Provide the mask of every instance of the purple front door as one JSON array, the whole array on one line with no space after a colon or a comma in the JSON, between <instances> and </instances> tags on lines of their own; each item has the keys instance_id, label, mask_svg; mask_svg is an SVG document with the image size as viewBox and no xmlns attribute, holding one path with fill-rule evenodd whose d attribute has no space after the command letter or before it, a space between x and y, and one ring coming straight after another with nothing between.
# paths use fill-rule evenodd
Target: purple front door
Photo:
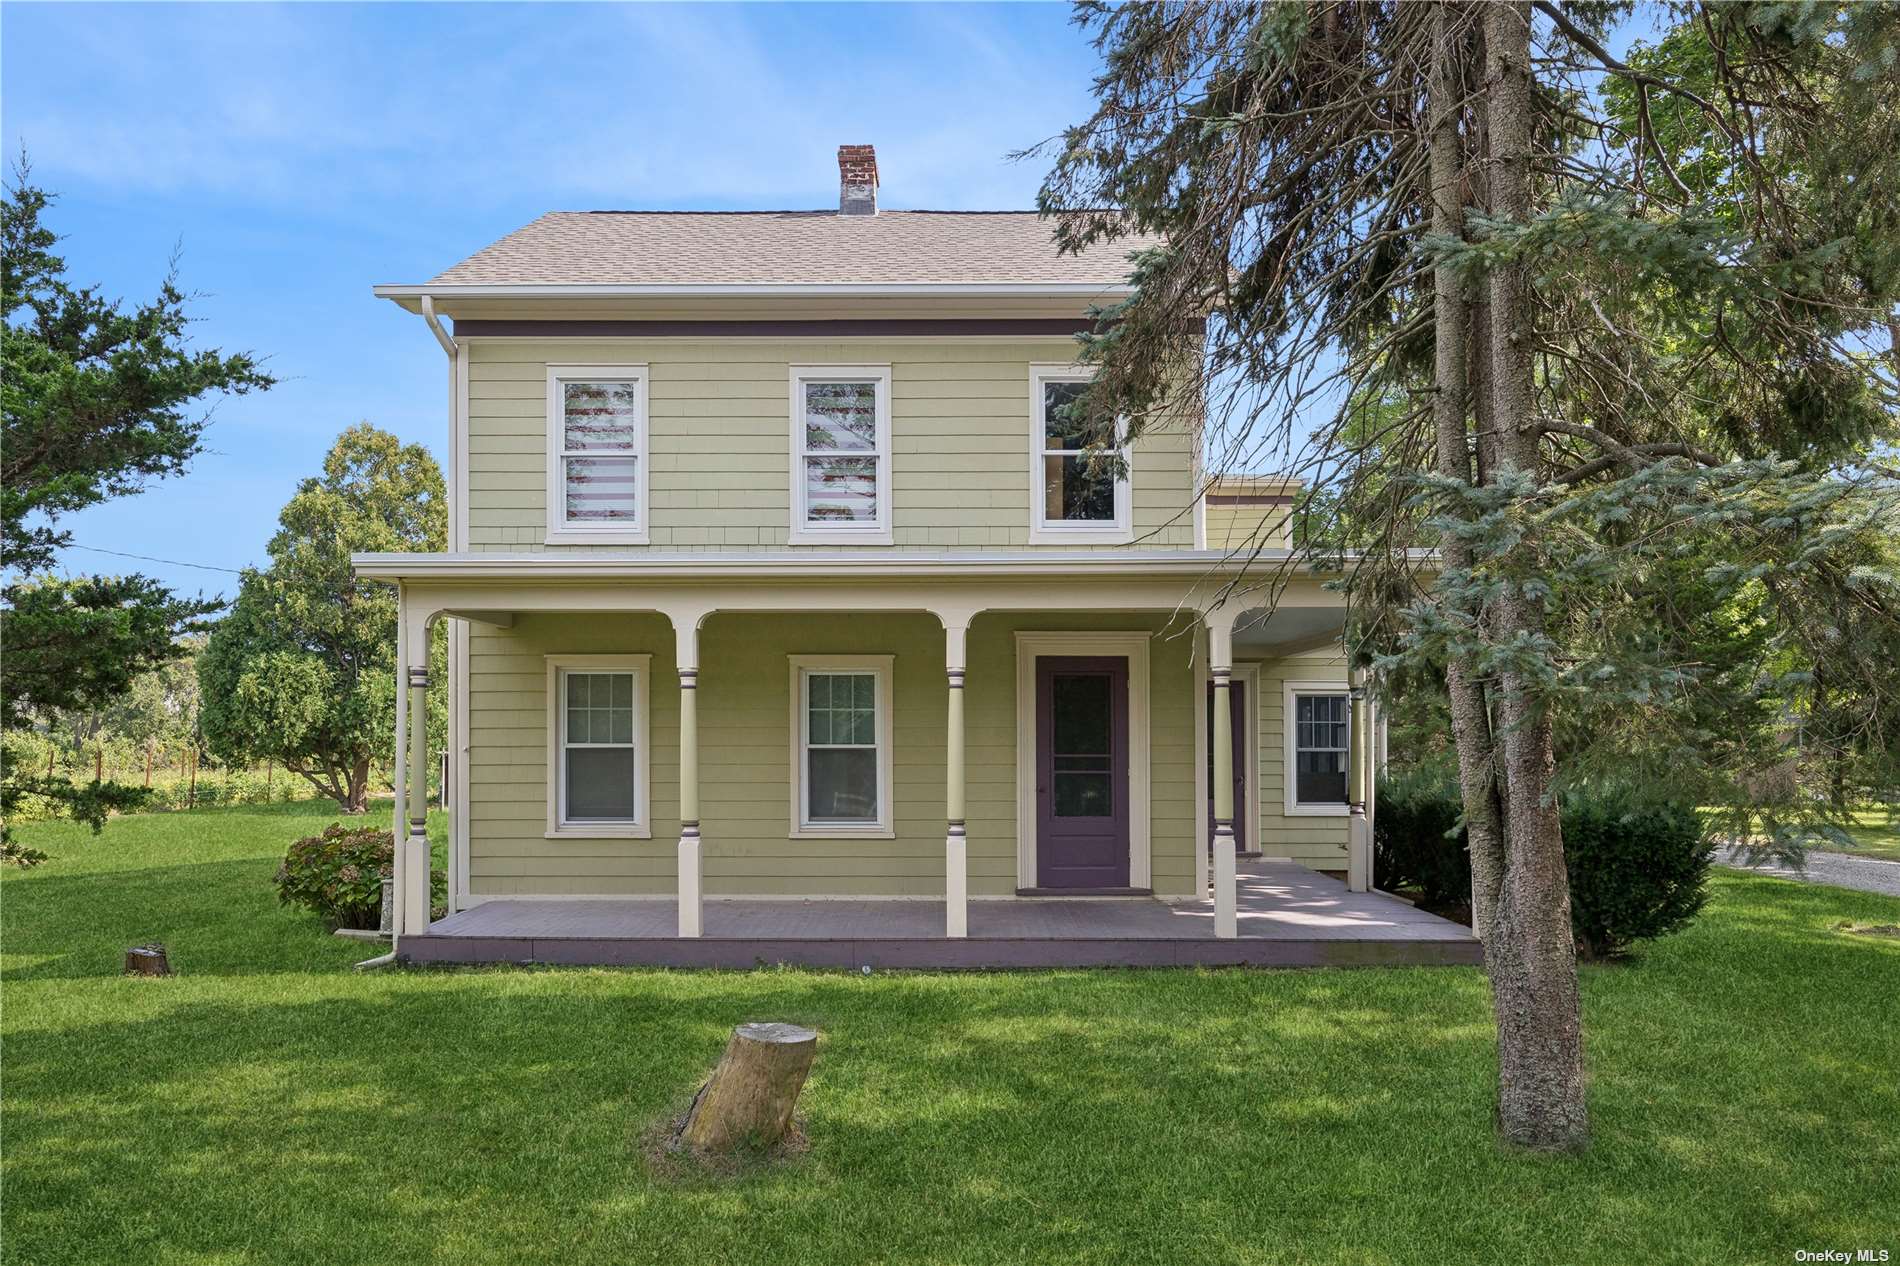
<instances>
[{"instance_id":1,"label":"purple front door","mask_svg":"<svg viewBox=\"0 0 1900 1266\"><path fill-rule=\"evenodd\" d=\"M1127 660L1121 657L1037 657L1037 887L1056 889L1126 888L1130 881L1130 842L1128 796Z\"/></svg>"},{"instance_id":2,"label":"purple front door","mask_svg":"<svg viewBox=\"0 0 1900 1266\"><path fill-rule=\"evenodd\" d=\"M1247 821L1246 772L1250 742L1246 722L1245 687L1239 680L1232 680L1229 687L1232 729L1234 832L1237 853L1247 851ZM1214 822L1213 736L1215 689L1211 681L1207 687L1207 806L1210 855Z\"/></svg>"}]
</instances>

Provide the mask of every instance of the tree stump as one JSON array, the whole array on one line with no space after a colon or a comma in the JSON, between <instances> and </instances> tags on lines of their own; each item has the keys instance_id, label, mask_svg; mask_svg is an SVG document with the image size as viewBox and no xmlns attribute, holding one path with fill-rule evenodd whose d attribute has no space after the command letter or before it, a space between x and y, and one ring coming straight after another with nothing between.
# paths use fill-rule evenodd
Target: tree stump
<instances>
[{"instance_id":1,"label":"tree stump","mask_svg":"<svg viewBox=\"0 0 1900 1266\"><path fill-rule=\"evenodd\" d=\"M776 1022L739 1024L713 1073L697 1094L677 1137L680 1144L699 1152L720 1152L741 1144L771 1146L781 1141L791 1127L795 1105L815 1056L817 1032L797 1025Z\"/></svg>"},{"instance_id":2,"label":"tree stump","mask_svg":"<svg viewBox=\"0 0 1900 1266\"><path fill-rule=\"evenodd\" d=\"M165 947L158 942L129 948L125 953L123 974L146 976L167 976L172 974Z\"/></svg>"}]
</instances>

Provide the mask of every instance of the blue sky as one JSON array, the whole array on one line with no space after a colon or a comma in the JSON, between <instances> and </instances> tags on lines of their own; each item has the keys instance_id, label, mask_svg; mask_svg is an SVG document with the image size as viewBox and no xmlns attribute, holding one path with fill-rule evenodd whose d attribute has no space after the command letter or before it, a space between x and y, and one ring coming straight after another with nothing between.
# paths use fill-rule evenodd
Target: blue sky
<instances>
[{"instance_id":1,"label":"blue sky","mask_svg":"<svg viewBox=\"0 0 1900 1266\"><path fill-rule=\"evenodd\" d=\"M420 281L548 209L814 207L835 205L837 144L876 144L886 206L973 209L1030 206L1043 167L1006 158L1085 116L1095 56L1061 4L905 6L7 5L0 9L0 124L9 152L29 151L35 180L61 197L50 218L74 277L135 301L153 293L175 245L203 345L257 351L283 380L272 392L217 402L204 453L185 476L65 520L78 544L234 569L263 562L277 511L343 427L363 419L445 454L445 360L420 320L370 296L372 283ZM62 560L71 572L143 570L183 590L235 594L236 576L72 549Z\"/></svg>"}]
</instances>

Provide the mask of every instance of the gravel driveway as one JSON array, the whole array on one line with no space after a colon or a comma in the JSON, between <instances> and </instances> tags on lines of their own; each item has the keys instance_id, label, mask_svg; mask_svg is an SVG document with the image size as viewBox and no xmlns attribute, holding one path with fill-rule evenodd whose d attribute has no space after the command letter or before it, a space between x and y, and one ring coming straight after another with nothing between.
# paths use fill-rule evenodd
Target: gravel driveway
<instances>
[{"instance_id":1,"label":"gravel driveway","mask_svg":"<svg viewBox=\"0 0 1900 1266\"><path fill-rule=\"evenodd\" d=\"M1736 847L1718 852L1716 860L1721 864L1740 869L1753 869L1759 873L1797 880L1895 896L1900 896L1900 862L1811 850L1807 855L1804 872L1780 862L1770 860L1751 868Z\"/></svg>"}]
</instances>

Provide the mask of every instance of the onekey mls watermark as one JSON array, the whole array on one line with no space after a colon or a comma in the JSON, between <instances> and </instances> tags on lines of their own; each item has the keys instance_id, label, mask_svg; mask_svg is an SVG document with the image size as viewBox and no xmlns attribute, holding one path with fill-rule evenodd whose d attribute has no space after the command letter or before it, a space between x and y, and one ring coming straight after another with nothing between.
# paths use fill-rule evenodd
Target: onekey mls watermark
<instances>
[{"instance_id":1,"label":"onekey mls watermark","mask_svg":"<svg viewBox=\"0 0 1900 1266\"><path fill-rule=\"evenodd\" d=\"M1798 1263L1856 1264L1863 1263L1886 1263L1890 1261L1890 1250L1883 1248L1856 1248L1848 1249L1796 1250L1794 1260Z\"/></svg>"}]
</instances>

